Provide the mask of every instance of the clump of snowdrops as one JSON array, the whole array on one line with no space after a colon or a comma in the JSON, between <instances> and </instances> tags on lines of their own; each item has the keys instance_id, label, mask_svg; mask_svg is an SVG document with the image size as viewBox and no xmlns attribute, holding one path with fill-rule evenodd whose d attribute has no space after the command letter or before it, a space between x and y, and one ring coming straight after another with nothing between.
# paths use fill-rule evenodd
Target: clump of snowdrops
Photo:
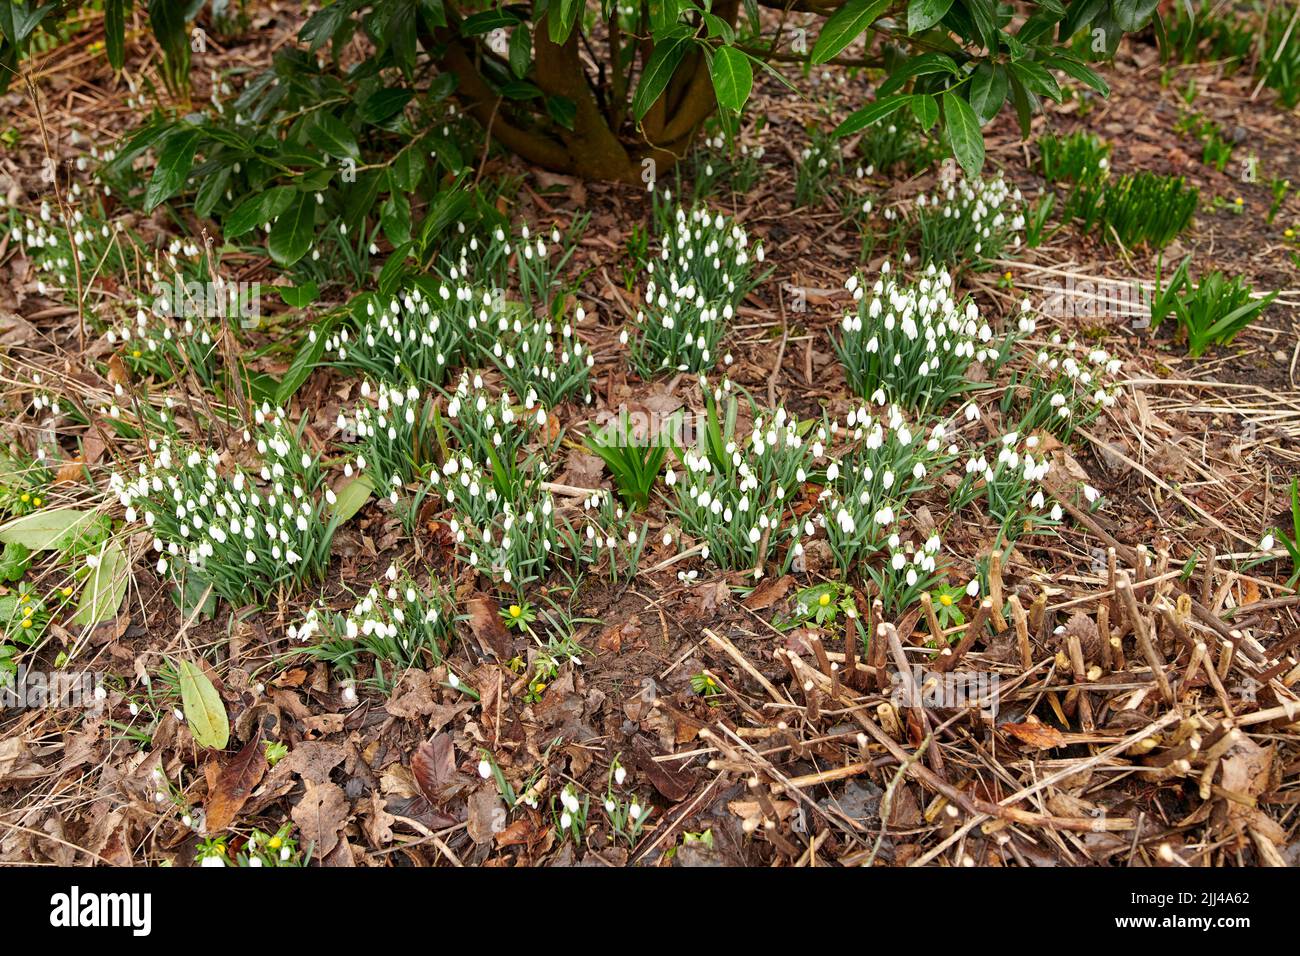
<instances>
[{"instance_id":1,"label":"clump of snowdrops","mask_svg":"<svg viewBox=\"0 0 1300 956\"><path fill-rule=\"evenodd\" d=\"M854 275L845 283L855 300L855 309L844 316L833 342L851 390L860 397L897 404L915 412L935 411L974 385L967 374L972 362L981 362L992 372L1004 362L1016 338L1033 330L1034 325L1026 303L1012 331L998 335L969 296L959 301L954 297L952 279L948 272L928 265L920 279L912 284L897 277L885 262L879 278L869 288L862 276Z\"/></svg>"},{"instance_id":2,"label":"clump of snowdrops","mask_svg":"<svg viewBox=\"0 0 1300 956\"><path fill-rule=\"evenodd\" d=\"M268 598L282 590L292 591L323 576L338 519L330 512L335 499L316 455L303 440L303 422L295 428L285 419L283 410L264 405L255 411L255 427L242 437L247 451L253 453L256 463L249 466L228 462L220 452L181 438L169 413L162 412L163 436L148 439L148 458L133 475L111 474L109 487L123 506L127 523L141 525L152 534L158 573L190 582L188 594L210 589L236 606Z\"/></svg>"},{"instance_id":3,"label":"clump of snowdrops","mask_svg":"<svg viewBox=\"0 0 1300 956\"><path fill-rule=\"evenodd\" d=\"M645 376L671 370L699 372L711 369L719 359L719 346L742 300L762 280L758 270L764 258L762 243L751 244L746 229L722 214L699 205L690 211L672 204L669 192L655 202L655 218L659 253L643 265L648 276L642 309L637 313L634 332L623 331L623 341L629 341L633 365Z\"/></svg>"},{"instance_id":4,"label":"clump of snowdrops","mask_svg":"<svg viewBox=\"0 0 1300 956\"><path fill-rule=\"evenodd\" d=\"M440 664L455 634L457 613L454 585L431 581L428 590L418 585L408 572L390 564L382 581L377 582L344 613L313 605L300 623L289 627L289 638L306 644L309 656L328 663L348 679L355 679L360 664L369 656L374 666L373 684L380 690L388 690L396 677L409 668L427 669Z\"/></svg>"}]
</instances>

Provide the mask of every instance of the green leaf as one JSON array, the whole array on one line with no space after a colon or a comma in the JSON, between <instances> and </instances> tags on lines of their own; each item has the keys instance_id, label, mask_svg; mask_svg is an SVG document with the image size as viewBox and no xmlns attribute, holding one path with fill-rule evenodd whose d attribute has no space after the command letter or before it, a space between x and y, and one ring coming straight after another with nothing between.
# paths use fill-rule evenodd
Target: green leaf
<instances>
[{"instance_id":1,"label":"green leaf","mask_svg":"<svg viewBox=\"0 0 1300 956\"><path fill-rule=\"evenodd\" d=\"M532 37L530 28L527 23L521 23L511 32L508 47L508 55L511 71L517 78L522 79L526 76L532 61L531 45Z\"/></svg>"},{"instance_id":2,"label":"green leaf","mask_svg":"<svg viewBox=\"0 0 1300 956\"><path fill-rule=\"evenodd\" d=\"M986 48L991 52L997 49L998 41L997 16L993 0L964 0L982 44Z\"/></svg>"},{"instance_id":3,"label":"green leaf","mask_svg":"<svg viewBox=\"0 0 1300 956\"><path fill-rule=\"evenodd\" d=\"M883 120L909 103L912 97L903 93L875 101L847 117L831 134L835 137L846 136Z\"/></svg>"},{"instance_id":4,"label":"green leaf","mask_svg":"<svg viewBox=\"0 0 1300 956\"><path fill-rule=\"evenodd\" d=\"M400 113L415 95L415 90L404 87L385 87L372 92L358 107L357 116L365 122L374 125L383 123Z\"/></svg>"},{"instance_id":5,"label":"green leaf","mask_svg":"<svg viewBox=\"0 0 1300 956\"><path fill-rule=\"evenodd\" d=\"M331 114L321 111L316 113L313 120L307 127L306 133L310 142L325 153L339 159L360 159L360 153L355 136L345 123Z\"/></svg>"},{"instance_id":6,"label":"green leaf","mask_svg":"<svg viewBox=\"0 0 1300 956\"><path fill-rule=\"evenodd\" d=\"M1110 11L1115 21L1124 32L1133 32L1142 29L1155 12L1160 0L1111 0Z\"/></svg>"},{"instance_id":7,"label":"green leaf","mask_svg":"<svg viewBox=\"0 0 1300 956\"><path fill-rule=\"evenodd\" d=\"M571 98L560 96L548 96L546 100L547 111L551 118L562 127L573 131L576 120L576 103Z\"/></svg>"},{"instance_id":8,"label":"green leaf","mask_svg":"<svg viewBox=\"0 0 1300 956\"><path fill-rule=\"evenodd\" d=\"M24 41L47 14L59 5L53 2L38 6L29 6L25 3L20 5L10 0L0 0L0 34L16 47Z\"/></svg>"},{"instance_id":9,"label":"green leaf","mask_svg":"<svg viewBox=\"0 0 1300 956\"><path fill-rule=\"evenodd\" d=\"M753 81L752 67L747 56L733 47L722 46L715 51L711 66L711 75L716 96L720 105L736 112L741 112L751 92Z\"/></svg>"},{"instance_id":10,"label":"green leaf","mask_svg":"<svg viewBox=\"0 0 1300 956\"><path fill-rule=\"evenodd\" d=\"M673 35L657 43L647 63L632 99L632 106L635 117L640 120L661 96L687 50L691 38L681 35Z\"/></svg>"},{"instance_id":11,"label":"green leaf","mask_svg":"<svg viewBox=\"0 0 1300 956\"><path fill-rule=\"evenodd\" d=\"M178 666L179 679L183 711L187 719L192 736L199 746L220 750L225 748L229 741L229 723L224 706L213 684L198 665L188 660L181 660Z\"/></svg>"},{"instance_id":12,"label":"green leaf","mask_svg":"<svg viewBox=\"0 0 1300 956\"><path fill-rule=\"evenodd\" d=\"M945 16L952 5L953 0L911 0L908 7L907 16L907 30L909 34L914 34L925 30L937 23Z\"/></svg>"},{"instance_id":13,"label":"green leaf","mask_svg":"<svg viewBox=\"0 0 1300 956\"><path fill-rule=\"evenodd\" d=\"M985 146L978 118L969 104L957 94L951 91L943 94L942 99L946 133L953 154L968 176L975 177L982 167L985 155Z\"/></svg>"},{"instance_id":14,"label":"green leaf","mask_svg":"<svg viewBox=\"0 0 1300 956\"><path fill-rule=\"evenodd\" d=\"M11 520L0 527L0 542L20 544L34 551L54 550L62 547L79 532L84 530L95 520L96 512L70 508L48 508Z\"/></svg>"},{"instance_id":15,"label":"green leaf","mask_svg":"<svg viewBox=\"0 0 1300 956\"><path fill-rule=\"evenodd\" d=\"M157 164L145 191L144 208L149 211L178 192L190 173L200 134L197 129L182 129L168 138L159 155Z\"/></svg>"},{"instance_id":16,"label":"green leaf","mask_svg":"<svg viewBox=\"0 0 1300 956\"><path fill-rule=\"evenodd\" d=\"M317 205L314 194L310 192L298 192L286 210L273 225L268 241L268 250L273 260L282 267L290 266L302 258L310 248L315 235L315 214Z\"/></svg>"},{"instance_id":17,"label":"green leaf","mask_svg":"<svg viewBox=\"0 0 1300 956\"><path fill-rule=\"evenodd\" d=\"M512 27L520 22L520 18L512 12L502 9L494 9L471 15L463 20L460 27L461 36L470 36L485 35L497 29Z\"/></svg>"},{"instance_id":18,"label":"green leaf","mask_svg":"<svg viewBox=\"0 0 1300 956\"><path fill-rule=\"evenodd\" d=\"M273 220L284 212L292 201L297 191L287 186L277 186L266 190L257 192L246 198L225 218L224 225L225 238L234 239Z\"/></svg>"},{"instance_id":19,"label":"green leaf","mask_svg":"<svg viewBox=\"0 0 1300 956\"><path fill-rule=\"evenodd\" d=\"M1109 96L1110 88L1103 78L1093 70L1084 64L1076 60L1061 56L1048 56L1045 61L1051 66L1060 70L1076 80L1080 81L1093 89L1103 96Z\"/></svg>"},{"instance_id":20,"label":"green leaf","mask_svg":"<svg viewBox=\"0 0 1300 956\"><path fill-rule=\"evenodd\" d=\"M812 51L811 59L814 64L824 63L834 58L891 6L892 0L850 0L829 17L822 29Z\"/></svg>"},{"instance_id":21,"label":"green leaf","mask_svg":"<svg viewBox=\"0 0 1300 956\"><path fill-rule=\"evenodd\" d=\"M1102 11L1107 9L1107 0L1072 0L1060 25L1058 36L1062 42L1069 40L1083 27L1091 23Z\"/></svg>"},{"instance_id":22,"label":"green leaf","mask_svg":"<svg viewBox=\"0 0 1300 956\"><path fill-rule=\"evenodd\" d=\"M31 563L31 550L24 545L14 542L9 542L4 545L3 551L0 555L0 581L10 582L18 580L25 574Z\"/></svg>"},{"instance_id":23,"label":"green leaf","mask_svg":"<svg viewBox=\"0 0 1300 956\"><path fill-rule=\"evenodd\" d=\"M673 29L677 23L681 12L681 5L680 0L660 0L649 5L650 23L652 34L657 40Z\"/></svg>"},{"instance_id":24,"label":"green leaf","mask_svg":"<svg viewBox=\"0 0 1300 956\"><path fill-rule=\"evenodd\" d=\"M82 589L77 609L72 618L72 623L83 626L93 626L103 622L115 619L126 596L130 575L127 557L121 545L114 541L108 541L99 552L99 562Z\"/></svg>"},{"instance_id":25,"label":"green leaf","mask_svg":"<svg viewBox=\"0 0 1300 956\"><path fill-rule=\"evenodd\" d=\"M358 476L346 485L337 494L335 502L331 510L340 524L347 521L357 513L371 497L374 489L370 477L364 474Z\"/></svg>"},{"instance_id":26,"label":"green leaf","mask_svg":"<svg viewBox=\"0 0 1300 956\"><path fill-rule=\"evenodd\" d=\"M584 0L551 0L551 5L547 13L548 35L553 44L562 45L567 41L572 31L578 15L585 5Z\"/></svg>"},{"instance_id":27,"label":"green leaf","mask_svg":"<svg viewBox=\"0 0 1300 956\"><path fill-rule=\"evenodd\" d=\"M982 124L989 122L998 113L1006 99L1009 89L1007 73L1002 65L982 62L972 76L970 88L970 104Z\"/></svg>"},{"instance_id":28,"label":"green leaf","mask_svg":"<svg viewBox=\"0 0 1300 956\"><path fill-rule=\"evenodd\" d=\"M276 395L276 405L287 406L289 399L307 379L320 361L330 330L329 323L317 328L314 342L309 337L303 341L278 387Z\"/></svg>"},{"instance_id":29,"label":"green leaf","mask_svg":"<svg viewBox=\"0 0 1300 956\"><path fill-rule=\"evenodd\" d=\"M230 167L223 167L214 172L201 176L195 195L193 210L195 215L200 218L208 218L222 198L228 186L231 172Z\"/></svg>"},{"instance_id":30,"label":"green leaf","mask_svg":"<svg viewBox=\"0 0 1300 956\"><path fill-rule=\"evenodd\" d=\"M1031 60L1024 59L1017 61L1013 61L1009 64L1011 72L1018 76L1028 90L1041 96L1046 96L1058 102L1062 100L1062 92L1056 79L1049 70L1039 63Z\"/></svg>"},{"instance_id":31,"label":"green leaf","mask_svg":"<svg viewBox=\"0 0 1300 956\"><path fill-rule=\"evenodd\" d=\"M105 43L108 60L114 70L119 71L123 68L125 60L125 16L132 0L107 0L104 6L105 20Z\"/></svg>"},{"instance_id":32,"label":"green leaf","mask_svg":"<svg viewBox=\"0 0 1300 956\"><path fill-rule=\"evenodd\" d=\"M919 124L922 131L928 131L939 119L939 109L936 97L928 94L913 94L910 98L910 107Z\"/></svg>"},{"instance_id":33,"label":"green leaf","mask_svg":"<svg viewBox=\"0 0 1300 956\"><path fill-rule=\"evenodd\" d=\"M886 96L901 88L907 80L914 76L944 73L955 75L959 72L954 61L945 54L935 53L927 53L910 58L894 70L885 82L878 87L876 96Z\"/></svg>"},{"instance_id":34,"label":"green leaf","mask_svg":"<svg viewBox=\"0 0 1300 956\"><path fill-rule=\"evenodd\" d=\"M298 287L288 286L279 286L275 287L282 300L288 305L294 308L305 308L314 302L318 294L318 284L313 281L309 281L303 285Z\"/></svg>"}]
</instances>

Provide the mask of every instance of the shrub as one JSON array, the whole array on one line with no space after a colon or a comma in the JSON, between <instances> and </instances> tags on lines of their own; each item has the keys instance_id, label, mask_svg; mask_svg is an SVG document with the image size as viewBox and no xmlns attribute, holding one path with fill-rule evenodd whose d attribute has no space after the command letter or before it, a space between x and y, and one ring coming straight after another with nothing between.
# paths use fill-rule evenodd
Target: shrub
<instances>
[{"instance_id":1,"label":"shrub","mask_svg":"<svg viewBox=\"0 0 1300 956\"><path fill-rule=\"evenodd\" d=\"M208 120L160 123L185 138L159 147L166 158L151 198L164 197L193 171L201 181L201 217L210 213L229 192L260 205L259 185L300 180L308 189L291 188L292 216L283 217L270 246L279 262L297 261L311 247L314 230L310 184L327 162L356 159L357 182L386 207L382 228L392 243L429 249L428 236L412 222L411 193L444 197L443 179L466 165L453 136L442 136L449 110L432 110L450 94L505 147L537 165L566 173L638 183L670 170L704 120L717 111L721 122L733 128L754 86L754 63L772 72L788 57L780 31L764 32L756 5L730 1L703 8L673 0L621 7L568 3L414 3L409 0L339 0L314 12L299 31L300 46L278 50L274 69L253 77L212 132ZM810 49L794 56L806 66L829 64L866 35L859 58L888 72L875 101L862 105L838 131L844 136L908 109L925 129L937 129L968 173L976 174L985 156L981 127L1012 101L1026 135L1032 110L1042 98L1063 100L1058 71L1105 94L1106 83L1074 52L1074 37L1101 37L1104 49L1083 46L1088 57L1110 58L1125 33L1142 29L1155 13L1154 3L1027 3L999 12L986 0L907 4L905 17L884 17L897 5L889 0L837 0L808 9L826 19ZM163 73L175 95L184 96L190 59L189 8L150 2L148 21L164 54ZM49 31L90 4L62 3L32 7L0 41L1 83L8 84L37 32ZM126 60L126 0L104 4L105 51L115 70ZM316 53L329 46L336 53L361 35L368 39L364 64L319 63ZM370 168L360 160L378 150L398 154L402 135L425 140L401 162ZM296 147L308 141L329 157L309 161ZM506 56L492 48L506 34ZM414 162L434 151L436 163Z\"/></svg>"}]
</instances>

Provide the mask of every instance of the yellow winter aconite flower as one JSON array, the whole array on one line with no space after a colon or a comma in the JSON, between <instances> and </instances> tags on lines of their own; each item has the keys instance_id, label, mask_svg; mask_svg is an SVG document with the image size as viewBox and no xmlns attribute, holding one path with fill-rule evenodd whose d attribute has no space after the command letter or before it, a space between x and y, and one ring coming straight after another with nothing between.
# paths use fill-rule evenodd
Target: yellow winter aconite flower
<instances>
[{"instance_id":1,"label":"yellow winter aconite flower","mask_svg":"<svg viewBox=\"0 0 1300 956\"><path fill-rule=\"evenodd\" d=\"M947 607L952 606L953 602L952 596L948 594L941 594L939 600L941 605Z\"/></svg>"},{"instance_id":2,"label":"yellow winter aconite flower","mask_svg":"<svg viewBox=\"0 0 1300 956\"><path fill-rule=\"evenodd\" d=\"M825 607L829 605L830 601L830 595L827 593L823 593L818 600L820 606Z\"/></svg>"},{"instance_id":3,"label":"yellow winter aconite flower","mask_svg":"<svg viewBox=\"0 0 1300 956\"><path fill-rule=\"evenodd\" d=\"M519 618L522 614L522 609L517 603L509 606L508 612L512 618Z\"/></svg>"}]
</instances>

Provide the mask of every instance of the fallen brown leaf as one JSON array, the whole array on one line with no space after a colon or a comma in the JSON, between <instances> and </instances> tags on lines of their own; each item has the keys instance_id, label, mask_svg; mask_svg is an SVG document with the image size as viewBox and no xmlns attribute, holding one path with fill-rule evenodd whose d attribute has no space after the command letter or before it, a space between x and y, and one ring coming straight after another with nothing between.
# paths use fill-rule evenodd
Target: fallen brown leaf
<instances>
[{"instance_id":1,"label":"fallen brown leaf","mask_svg":"<svg viewBox=\"0 0 1300 956\"><path fill-rule=\"evenodd\" d=\"M260 738L256 736L221 769L213 789L209 794L205 809L206 827L211 832L217 832L226 828L232 823L266 773L267 763Z\"/></svg>"},{"instance_id":2,"label":"fallen brown leaf","mask_svg":"<svg viewBox=\"0 0 1300 956\"><path fill-rule=\"evenodd\" d=\"M329 782L317 785L310 785L303 797L291 812L291 817L299 829L303 845L313 845L313 858L319 859L328 856L338 843L340 834L349 814L349 806L343 790L337 785Z\"/></svg>"}]
</instances>

